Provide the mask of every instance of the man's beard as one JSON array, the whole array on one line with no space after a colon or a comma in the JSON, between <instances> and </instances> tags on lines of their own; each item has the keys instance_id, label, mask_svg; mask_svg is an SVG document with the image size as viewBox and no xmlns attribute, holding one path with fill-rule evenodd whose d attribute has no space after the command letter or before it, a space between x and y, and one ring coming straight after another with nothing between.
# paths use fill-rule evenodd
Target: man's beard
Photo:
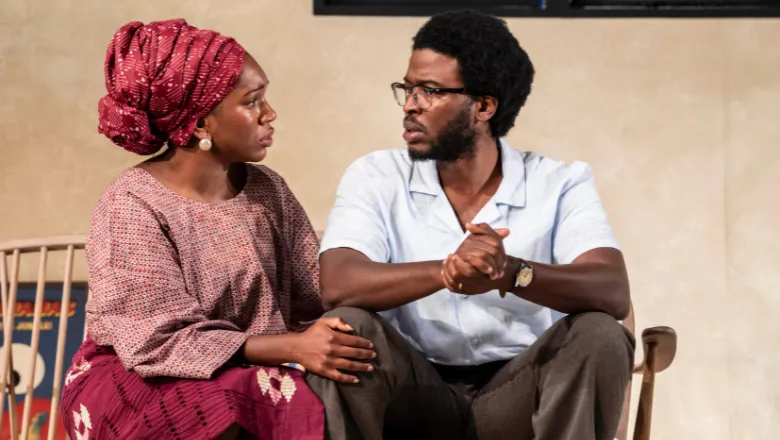
<instances>
[{"instance_id":1,"label":"man's beard","mask_svg":"<svg viewBox=\"0 0 780 440\"><path fill-rule=\"evenodd\" d=\"M475 145L476 133L474 129L470 124L470 112L468 108L465 108L445 125L427 151L418 151L410 148L409 151L410 158L414 161L424 161L433 160L443 162L453 162L459 159L473 155L475 150Z\"/></svg>"}]
</instances>

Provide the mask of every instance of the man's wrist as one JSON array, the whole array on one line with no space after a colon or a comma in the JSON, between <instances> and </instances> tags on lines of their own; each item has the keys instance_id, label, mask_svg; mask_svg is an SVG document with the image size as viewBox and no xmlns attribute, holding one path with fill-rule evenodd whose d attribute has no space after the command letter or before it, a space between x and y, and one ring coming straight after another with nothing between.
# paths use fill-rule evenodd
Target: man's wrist
<instances>
[{"instance_id":1,"label":"man's wrist","mask_svg":"<svg viewBox=\"0 0 780 440\"><path fill-rule=\"evenodd\" d=\"M432 285L435 286L434 292L447 288L443 276L443 272L445 269L446 258L439 261L434 260L429 262L430 266L430 273Z\"/></svg>"},{"instance_id":2,"label":"man's wrist","mask_svg":"<svg viewBox=\"0 0 780 440\"><path fill-rule=\"evenodd\" d=\"M512 292L515 287L515 283L517 275L524 261L518 258L510 256L507 256L507 263L503 278L501 280L500 289L499 287L500 292L505 293Z\"/></svg>"}]
</instances>

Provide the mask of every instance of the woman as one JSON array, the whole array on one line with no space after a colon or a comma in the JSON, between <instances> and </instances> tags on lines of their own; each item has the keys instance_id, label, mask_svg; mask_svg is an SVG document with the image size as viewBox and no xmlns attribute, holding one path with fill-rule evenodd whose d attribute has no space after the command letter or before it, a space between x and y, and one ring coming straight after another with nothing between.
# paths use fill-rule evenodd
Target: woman
<instances>
[{"instance_id":1,"label":"woman","mask_svg":"<svg viewBox=\"0 0 780 440\"><path fill-rule=\"evenodd\" d=\"M210 439L215 438L322 439L325 418L322 404L304 382L305 370L340 381L357 382L357 372L370 371L374 354L370 341L348 334L352 329L339 319L321 319L317 258L318 241L304 211L281 177L266 167L245 164L261 161L272 144L274 112L265 98L269 82L263 70L233 39L188 25L183 19L144 24L135 22L122 26L109 44L105 67L107 94L99 103L99 131L127 150L143 155L155 154L166 144L165 152L122 173L102 194L93 212L86 250L93 296L87 305L88 339L80 349L66 377L62 401L63 422L72 439Z\"/></svg>"}]
</instances>

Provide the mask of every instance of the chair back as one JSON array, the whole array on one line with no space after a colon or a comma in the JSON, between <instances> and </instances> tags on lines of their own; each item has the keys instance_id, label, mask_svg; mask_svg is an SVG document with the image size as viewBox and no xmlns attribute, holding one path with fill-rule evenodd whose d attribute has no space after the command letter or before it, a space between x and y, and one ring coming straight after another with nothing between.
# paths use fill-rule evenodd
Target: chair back
<instances>
[{"instance_id":1,"label":"chair back","mask_svg":"<svg viewBox=\"0 0 780 440\"><path fill-rule=\"evenodd\" d=\"M11 241L0 243L0 281L3 341L0 357L0 432L2 432L5 415L6 394L8 397L8 421L10 428L10 439L16 440L21 436L21 440L28 440L31 436L38 437L31 429L32 407L36 373L41 331L41 320L44 302L44 295L50 258L53 253L66 253L63 271L57 346L53 373L52 396L48 425L47 440L53 440L58 426L60 401L66 337L68 329L68 318L70 314L71 292L75 252L84 249L85 241L84 236L61 236L55 237ZM15 328L14 322L19 285L19 276L22 259L22 254L38 254L37 276L32 328L30 340L30 357L26 372L24 387L24 405L21 417L21 429L17 407L14 363L13 336ZM18 364L25 363L20 359L16 359Z\"/></svg>"}]
</instances>

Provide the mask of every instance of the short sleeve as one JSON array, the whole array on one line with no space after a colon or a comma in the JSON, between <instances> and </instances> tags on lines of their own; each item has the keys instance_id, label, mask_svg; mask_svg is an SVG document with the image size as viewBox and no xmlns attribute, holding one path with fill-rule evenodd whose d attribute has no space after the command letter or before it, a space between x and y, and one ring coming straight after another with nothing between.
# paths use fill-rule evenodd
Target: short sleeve
<instances>
[{"instance_id":1,"label":"short sleeve","mask_svg":"<svg viewBox=\"0 0 780 440\"><path fill-rule=\"evenodd\" d=\"M557 264L568 264L587 251L598 248L605 247L620 249L617 242L596 188L593 173L590 166L582 162L575 162L568 169L567 176L560 193L557 205L556 223L553 234L553 261Z\"/></svg>"},{"instance_id":2,"label":"short sleeve","mask_svg":"<svg viewBox=\"0 0 780 440\"><path fill-rule=\"evenodd\" d=\"M97 344L112 346L125 367L143 377L167 376L192 379L206 379L227 362L245 342L247 335L231 322L210 317L201 309L196 293L187 290L178 254L152 208L134 195L125 193L115 193L102 196L93 212L86 250L90 274L89 283L93 296L87 308L88 331Z\"/></svg>"},{"instance_id":3,"label":"short sleeve","mask_svg":"<svg viewBox=\"0 0 780 440\"><path fill-rule=\"evenodd\" d=\"M329 216L320 249L321 253L334 248L349 248L360 252L374 262L387 263L390 257L387 228L384 219L388 214L389 204L383 197L383 185L385 178L371 162L370 157L365 157L352 164L344 174L337 189L335 202Z\"/></svg>"}]
</instances>

